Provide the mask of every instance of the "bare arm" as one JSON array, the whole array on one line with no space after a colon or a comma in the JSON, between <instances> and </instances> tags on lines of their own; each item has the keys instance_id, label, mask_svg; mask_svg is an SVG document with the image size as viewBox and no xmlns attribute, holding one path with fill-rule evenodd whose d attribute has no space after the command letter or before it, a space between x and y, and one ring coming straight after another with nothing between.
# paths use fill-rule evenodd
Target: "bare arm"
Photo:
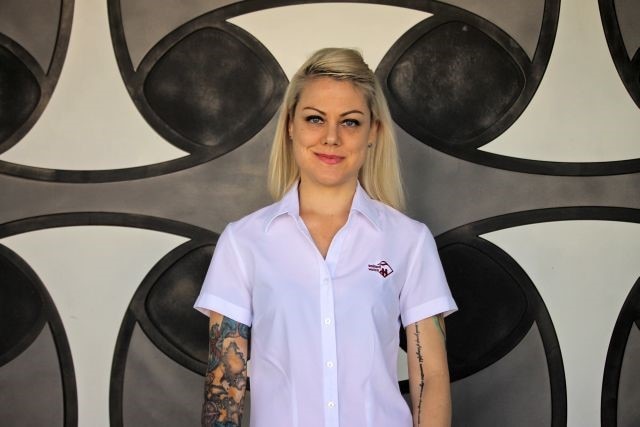
<instances>
[{"instance_id":1,"label":"bare arm","mask_svg":"<svg viewBox=\"0 0 640 427\"><path fill-rule=\"evenodd\" d=\"M205 379L205 395L201 419L203 427L239 427L241 424L247 380L247 368L250 327L216 313L212 312L210 316L209 337L209 353L208 364Z\"/></svg>"},{"instance_id":2,"label":"bare arm","mask_svg":"<svg viewBox=\"0 0 640 427\"><path fill-rule=\"evenodd\" d=\"M449 427L451 423L451 405L449 376L446 353L444 320L441 314L412 324L405 328L407 336L407 350L410 390L413 413L413 427Z\"/></svg>"}]
</instances>

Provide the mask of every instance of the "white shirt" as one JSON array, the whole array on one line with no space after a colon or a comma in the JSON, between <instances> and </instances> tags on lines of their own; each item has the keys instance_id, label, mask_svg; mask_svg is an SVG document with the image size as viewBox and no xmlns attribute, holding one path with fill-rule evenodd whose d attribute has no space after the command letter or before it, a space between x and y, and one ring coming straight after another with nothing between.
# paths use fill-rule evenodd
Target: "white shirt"
<instances>
[{"instance_id":1,"label":"white shirt","mask_svg":"<svg viewBox=\"0 0 640 427\"><path fill-rule=\"evenodd\" d=\"M214 311L251 327L251 404L250 423L252 427L318 427L413 426L410 411L399 390L396 365L401 321L404 326L440 313L447 314L457 309L446 282L434 240L426 226L379 202L373 201L358 184L347 222L334 237L324 260L299 215L298 191L296 185L278 202L228 225L218 240L214 255L195 307L206 314Z\"/></svg>"}]
</instances>

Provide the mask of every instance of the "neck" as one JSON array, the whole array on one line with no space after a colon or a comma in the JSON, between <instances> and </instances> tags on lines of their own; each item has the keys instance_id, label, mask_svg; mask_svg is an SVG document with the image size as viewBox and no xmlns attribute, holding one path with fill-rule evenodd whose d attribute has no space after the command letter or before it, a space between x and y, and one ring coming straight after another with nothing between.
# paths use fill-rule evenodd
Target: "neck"
<instances>
[{"instance_id":1,"label":"neck","mask_svg":"<svg viewBox=\"0 0 640 427\"><path fill-rule=\"evenodd\" d=\"M301 180L298 189L299 194L300 212L301 216L308 214L325 215L329 216L344 215L348 215L357 185L357 181L346 185L335 187L327 187L315 185L306 181Z\"/></svg>"}]
</instances>

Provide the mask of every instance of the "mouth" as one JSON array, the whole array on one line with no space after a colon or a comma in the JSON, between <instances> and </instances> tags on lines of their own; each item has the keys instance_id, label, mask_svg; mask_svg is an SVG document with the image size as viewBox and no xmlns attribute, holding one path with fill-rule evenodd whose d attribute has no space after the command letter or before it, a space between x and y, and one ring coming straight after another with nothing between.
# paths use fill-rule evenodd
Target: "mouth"
<instances>
[{"instance_id":1,"label":"mouth","mask_svg":"<svg viewBox=\"0 0 640 427\"><path fill-rule=\"evenodd\" d=\"M318 153L314 153L317 158L324 163L332 165L341 162L344 158L344 157L336 155Z\"/></svg>"}]
</instances>

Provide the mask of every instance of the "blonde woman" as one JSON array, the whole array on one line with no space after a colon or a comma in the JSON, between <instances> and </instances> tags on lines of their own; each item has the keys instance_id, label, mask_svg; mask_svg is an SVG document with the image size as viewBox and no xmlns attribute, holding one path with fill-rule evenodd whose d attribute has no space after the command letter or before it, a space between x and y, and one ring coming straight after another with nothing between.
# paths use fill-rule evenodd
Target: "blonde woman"
<instances>
[{"instance_id":1,"label":"blonde woman","mask_svg":"<svg viewBox=\"0 0 640 427\"><path fill-rule=\"evenodd\" d=\"M202 420L204 426L241 426L247 377L247 361L251 356L251 426L258 427L397 427L450 425L451 409L443 316L457 309L447 285L433 238L426 226L400 213L404 200L390 115L380 86L358 52L350 49L328 48L314 53L295 74L283 100L269 163L269 190L277 202L227 226L219 240L196 307L210 317L210 354L207 372ZM407 331L411 410L399 392L396 368L400 324Z\"/></svg>"}]
</instances>

